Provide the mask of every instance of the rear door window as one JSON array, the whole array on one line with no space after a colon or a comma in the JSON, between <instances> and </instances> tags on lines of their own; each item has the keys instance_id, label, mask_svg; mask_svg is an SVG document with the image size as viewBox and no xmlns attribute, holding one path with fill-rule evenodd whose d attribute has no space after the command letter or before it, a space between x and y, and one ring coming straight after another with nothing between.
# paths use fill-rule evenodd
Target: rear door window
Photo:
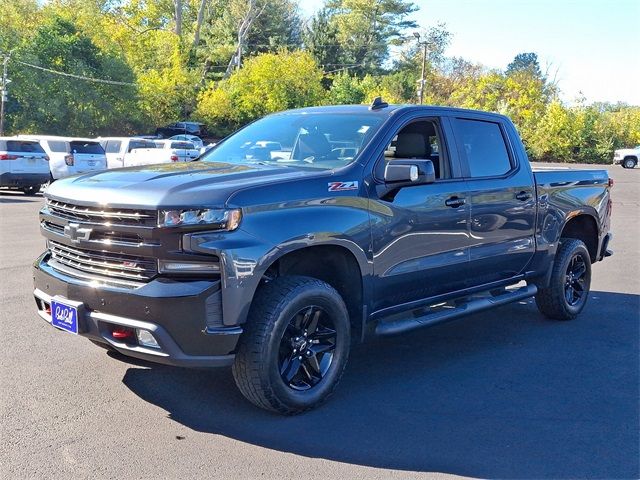
<instances>
[{"instance_id":1,"label":"rear door window","mask_svg":"<svg viewBox=\"0 0 640 480\"><path fill-rule=\"evenodd\" d=\"M121 145L121 141L117 140L110 140L106 142L105 152L108 153L119 153L120 151Z\"/></svg>"},{"instance_id":2,"label":"rear door window","mask_svg":"<svg viewBox=\"0 0 640 480\"><path fill-rule=\"evenodd\" d=\"M103 148L98 142L78 141L71 141L70 144L72 153L83 154L94 154L101 155L105 153Z\"/></svg>"},{"instance_id":3,"label":"rear door window","mask_svg":"<svg viewBox=\"0 0 640 480\"><path fill-rule=\"evenodd\" d=\"M47 142L49 147L52 152L61 153L66 153L70 150L68 150L69 145L67 142L63 141L50 140L48 141Z\"/></svg>"},{"instance_id":4,"label":"rear door window","mask_svg":"<svg viewBox=\"0 0 640 480\"><path fill-rule=\"evenodd\" d=\"M135 149L150 148L156 148L156 144L155 143L151 141L141 140L132 140L129 144L129 149L128 151L130 152Z\"/></svg>"},{"instance_id":5,"label":"rear door window","mask_svg":"<svg viewBox=\"0 0 640 480\"><path fill-rule=\"evenodd\" d=\"M471 177L476 178L500 176L509 172L513 166L510 160L504 137L499 124L492 122L458 118L454 120L456 140L460 151L466 155Z\"/></svg>"},{"instance_id":6,"label":"rear door window","mask_svg":"<svg viewBox=\"0 0 640 480\"><path fill-rule=\"evenodd\" d=\"M38 142L28 141L20 141L9 140L7 143L7 151L18 152L32 153L36 153L45 154L44 150Z\"/></svg>"}]
</instances>

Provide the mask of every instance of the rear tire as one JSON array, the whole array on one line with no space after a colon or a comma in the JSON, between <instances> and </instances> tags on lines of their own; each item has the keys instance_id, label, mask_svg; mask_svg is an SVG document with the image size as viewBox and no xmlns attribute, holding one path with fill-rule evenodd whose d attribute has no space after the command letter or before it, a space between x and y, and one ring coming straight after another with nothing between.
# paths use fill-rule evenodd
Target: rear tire
<instances>
[{"instance_id":1,"label":"rear tire","mask_svg":"<svg viewBox=\"0 0 640 480\"><path fill-rule=\"evenodd\" d=\"M38 186L28 186L30 187L25 187L21 189L24 194L28 196L35 196L39 191L40 187Z\"/></svg>"},{"instance_id":2,"label":"rear tire","mask_svg":"<svg viewBox=\"0 0 640 480\"><path fill-rule=\"evenodd\" d=\"M556 320L572 320L581 312L586 304L589 294L591 275L591 259L585 244L580 240L567 238L562 239L554 260L550 282L548 287L540 288L535 298L539 311L549 318Z\"/></svg>"},{"instance_id":3,"label":"rear tire","mask_svg":"<svg viewBox=\"0 0 640 480\"><path fill-rule=\"evenodd\" d=\"M623 160L623 164L622 164L624 168L633 169L636 165L636 161L632 158L627 158Z\"/></svg>"},{"instance_id":4,"label":"rear tire","mask_svg":"<svg viewBox=\"0 0 640 480\"><path fill-rule=\"evenodd\" d=\"M261 408L287 415L297 414L316 407L325 401L334 390L342 375L348 359L350 343L350 323L346 306L337 291L324 282L313 278L298 276L277 278L261 287L256 294L239 345L232 371L238 388L249 401Z\"/></svg>"}]
</instances>

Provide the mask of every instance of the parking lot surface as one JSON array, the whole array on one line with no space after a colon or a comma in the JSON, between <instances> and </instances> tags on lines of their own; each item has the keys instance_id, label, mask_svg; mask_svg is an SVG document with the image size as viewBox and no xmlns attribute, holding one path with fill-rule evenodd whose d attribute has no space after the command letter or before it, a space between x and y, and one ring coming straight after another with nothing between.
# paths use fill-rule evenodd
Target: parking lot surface
<instances>
[{"instance_id":1,"label":"parking lot surface","mask_svg":"<svg viewBox=\"0 0 640 480\"><path fill-rule=\"evenodd\" d=\"M0 477L5 478L341 478L431 478L451 475L490 478L639 478L639 430L640 244L640 171L606 166L614 179L612 228L614 256L594 265L591 297L583 314L573 322L545 321L531 301L513 304L436 327L355 347L340 387L325 406L301 416L285 418L256 409L237 392L230 370L188 370L141 363L97 348L87 340L55 330L37 317L32 292L31 263L45 248L38 230L37 212L44 200L9 192L0 192L0 429Z\"/></svg>"}]
</instances>

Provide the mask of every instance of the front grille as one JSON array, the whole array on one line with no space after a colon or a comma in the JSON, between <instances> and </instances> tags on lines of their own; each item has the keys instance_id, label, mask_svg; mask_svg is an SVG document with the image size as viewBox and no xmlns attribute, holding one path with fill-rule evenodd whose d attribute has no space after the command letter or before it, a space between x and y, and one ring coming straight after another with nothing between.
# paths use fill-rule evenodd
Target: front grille
<instances>
[{"instance_id":1,"label":"front grille","mask_svg":"<svg viewBox=\"0 0 640 480\"><path fill-rule=\"evenodd\" d=\"M77 270L95 275L99 275L117 279L141 281L147 281L157 275L157 263L154 259L130 255L92 250L71 247L49 240L49 248L53 259L62 264Z\"/></svg>"},{"instance_id":2,"label":"front grille","mask_svg":"<svg viewBox=\"0 0 640 480\"><path fill-rule=\"evenodd\" d=\"M86 222L110 225L113 224L143 226L156 226L157 222L157 213L153 210L121 209L97 207L89 207L71 204L47 198L46 205L49 211L54 215L67 220L82 222Z\"/></svg>"},{"instance_id":3,"label":"front grille","mask_svg":"<svg viewBox=\"0 0 640 480\"><path fill-rule=\"evenodd\" d=\"M89 242L93 242L108 245L120 245L137 247L142 246L157 245L157 243L153 243L150 241L145 241L140 235L132 233L127 233L112 231L93 231L90 236ZM64 226L47 221L42 222L42 227L46 230L60 235L64 235Z\"/></svg>"}]
</instances>

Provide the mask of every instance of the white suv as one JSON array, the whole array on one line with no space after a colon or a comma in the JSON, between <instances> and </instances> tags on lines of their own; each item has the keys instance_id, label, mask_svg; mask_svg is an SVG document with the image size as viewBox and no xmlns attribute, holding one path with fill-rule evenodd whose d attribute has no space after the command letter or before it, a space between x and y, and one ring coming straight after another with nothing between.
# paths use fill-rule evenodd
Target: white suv
<instances>
[{"instance_id":1,"label":"white suv","mask_svg":"<svg viewBox=\"0 0 640 480\"><path fill-rule=\"evenodd\" d=\"M49 181L49 158L41 146L37 141L13 137L0 137L0 187L22 190L26 195L35 195L39 190L41 185Z\"/></svg>"},{"instance_id":2,"label":"white suv","mask_svg":"<svg viewBox=\"0 0 640 480\"><path fill-rule=\"evenodd\" d=\"M613 164L619 164L623 166L623 168L634 168L638 163L638 159L640 156L640 144L634 148L630 149L619 149L614 152Z\"/></svg>"},{"instance_id":3,"label":"white suv","mask_svg":"<svg viewBox=\"0 0 640 480\"><path fill-rule=\"evenodd\" d=\"M28 135L19 135L19 138L38 140L50 158L49 166L52 180L57 180L68 176L97 171L106 170L107 166L106 156L104 150L97 140L83 138L52 136Z\"/></svg>"}]
</instances>

